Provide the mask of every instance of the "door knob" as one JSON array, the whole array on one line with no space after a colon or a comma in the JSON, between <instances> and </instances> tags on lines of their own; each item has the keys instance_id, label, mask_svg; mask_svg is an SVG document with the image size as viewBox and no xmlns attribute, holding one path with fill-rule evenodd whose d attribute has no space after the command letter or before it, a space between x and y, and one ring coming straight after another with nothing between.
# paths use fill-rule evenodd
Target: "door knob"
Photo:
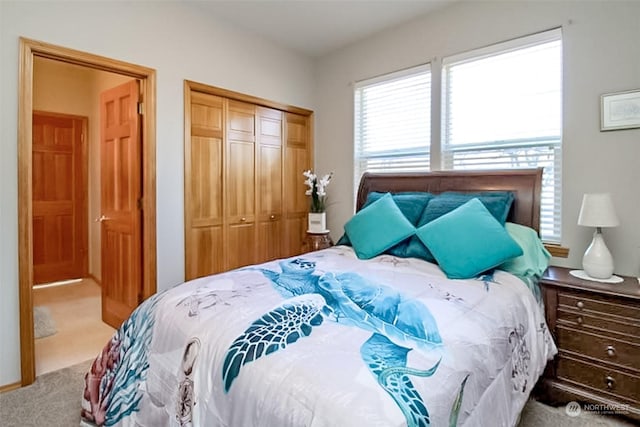
<instances>
[{"instance_id":1,"label":"door knob","mask_svg":"<svg viewBox=\"0 0 640 427\"><path fill-rule=\"evenodd\" d=\"M110 219L111 218L109 218L104 215L100 215L102 216L96 219L95 218L95 222L103 222Z\"/></svg>"}]
</instances>

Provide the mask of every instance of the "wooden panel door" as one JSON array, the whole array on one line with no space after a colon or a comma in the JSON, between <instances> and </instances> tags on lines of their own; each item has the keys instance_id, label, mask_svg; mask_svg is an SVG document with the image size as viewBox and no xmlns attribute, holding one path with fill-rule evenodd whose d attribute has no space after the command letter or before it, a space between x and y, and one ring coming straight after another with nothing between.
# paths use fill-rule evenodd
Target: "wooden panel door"
<instances>
[{"instance_id":1,"label":"wooden panel door","mask_svg":"<svg viewBox=\"0 0 640 427\"><path fill-rule=\"evenodd\" d=\"M119 327L141 301L142 291L142 266L141 199L141 147L138 108L139 93L138 82L134 80L130 82L101 93L101 201L102 303L102 311L103 321L114 327Z\"/></svg>"},{"instance_id":2,"label":"wooden panel door","mask_svg":"<svg viewBox=\"0 0 640 427\"><path fill-rule=\"evenodd\" d=\"M88 224L87 219L87 168L86 140L87 118L44 112L33 112L32 145L33 158L32 162L33 240L33 264L34 284L38 284L84 277L87 273Z\"/></svg>"},{"instance_id":3,"label":"wooden panel door","mask_svg":"<svg viewBox=\"0 0 640 427\"><path fill-rule=\"evenodd\" d=\"M307 216L309 205L309 200L305 194L306 188L304 181L303 172L311 168L311 130L309 117L291 113L286 113L285 122L285 137L286 141L285 152L284 194L286 194L285 207L285 220L284 224L285 230L285 256L293 256L304 252L307 226Z\"/></svg>"},{"instance_id":4,"label":"wooden panel door","mask_svg":"<svg viewBox=\"0 0 640 427\"><path fill-rule=\"evenodd\" d=\"M191 91L189 101L191 105L190 123L184 124L190 128L185 145L185 252L186 281L187 280L224 271L223 220L224 216L223 205L223 136L224 130L223 99L217 96Z\"/></svg>"},{"instance_id":5,"label":"wooden panel door","mask_svg":"<svg viewBox=\"0 0 640 427\"><path fill-rule=\"evenodd\" d=\"M258 217L257 262L263 262L282 257L284 248L283 227L283 138L283 113L278 110L262 107L257 107L258 166Z\"/></svg>"},{"instance_id":6,"label":"wooden panel door","mask_svg":"<svg viewBox=\"0 0 640 427\"><path fill-rule=\"evenodd\" d=\"M228 100L227 116L226 155L225 163L226 177L225 191L226 199L226 218L227 222L226 233L226 269L232 269L255 263L256 255L256 135L255 105L232 100Z\"/></svg>"}]
</instances>

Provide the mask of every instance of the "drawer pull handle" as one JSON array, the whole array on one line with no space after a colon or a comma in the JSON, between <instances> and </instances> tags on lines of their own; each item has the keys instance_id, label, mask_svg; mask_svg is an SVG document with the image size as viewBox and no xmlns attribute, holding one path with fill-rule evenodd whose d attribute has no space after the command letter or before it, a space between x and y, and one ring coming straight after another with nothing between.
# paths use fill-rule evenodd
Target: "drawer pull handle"
<instances>
[{"instance_id":1,"label":"drawer pull handle","mask_svg":"<svg viewBox=\"0 0 640 427\"><path fill-rule=\"evenodd\" d=\"M578 316L576 320L579 325L582 325L583 323L583 318L582 316Z\"/></svg>"},{"instance_id":2,"label":"drawer pull handle","mask_svg":"<svg viewBox=\"0 0 640 427\"><path fill-rule=\"evenodd\" d=\"M273 215L270 215L270 219L272 220L275 219L275 215L271 214Z\"/></svg>"},{"instance_id":3,"label":"drawer pull handle","mask_svg":"<svg viewBox=\"0 0 640 427\"><path fill-rule=\"evenodd\" d=\"M247 220L245 219L247 218L244 217L240 218L241 223L242 222L245 222Z\"/></svg>"},{"instance_id":4,"label":"drawer pull handle","mask_svg":"<svg viewBox=\"0 0 640 427\"><path fill-rule=\"evenodd\" d=\"M576 305L578 309L583 309L584 307L584 303L582 301L578 301Z\"/></svg>"},{"instance_id":5,"label":"drawer pull handle","mask_svg":"<svg viewBox=\"0 0 640 427\"><path fill-rule=\"evenodd\" d=\"M613 357L616 355L615 348L613 346L609 346L606 348L606 352L609 357Z\"/></svg>"},{"instance_id":6,"label":"drawer pull handle","mask_svg":"<svg viewBox=\"0 0 640 427\"><path fill-rule=\"evenodd\" d=\"M615 379L610 376L607 376L605 379L607 388L609 389L613 389L615 386Z\"/></svg>"}]
</instances>

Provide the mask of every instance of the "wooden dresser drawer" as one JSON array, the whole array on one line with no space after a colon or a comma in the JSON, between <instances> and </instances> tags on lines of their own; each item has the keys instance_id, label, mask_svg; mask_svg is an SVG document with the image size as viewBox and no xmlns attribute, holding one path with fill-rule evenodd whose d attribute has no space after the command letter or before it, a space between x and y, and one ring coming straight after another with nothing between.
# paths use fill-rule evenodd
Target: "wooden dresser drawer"
<instances>
[{"instance_id":1,"label":"wooden dresser drawer","mask_svg":"<svg viewBox=\"0 0 640 427\"><path fill-rule=\"evenodd\" d=\"M640 307L625 301L610 297L593 294L582 293L566 291L558 292L558 304L559 308L572 308L580 312L590 314L599 315L603 314L610 317L623 317L636 322L640 322Z\"/></svg>"},{"instance_id":2,"label":"wooden dresser drawer","mask_svg":"<svg viewBox=\"0 0 640 427\"><path fill-rule=\"evenodd\" d=\"M577 383L598 392L609 395L618 399L622 398L632 405L638 405L640 402L640 376L622 372L612 369L608 369L597 365L567 357L561 355L558 359L557 368L557 378L572 383Z\"/></svg>"},{"instance_id":3,"label":"wooden dresser drawer","mask_svg":"<svg viewBox=\"0 0 640 427\"><path fill-rule=\"evenodd\" d=\"M613 333L618 334L620 338L635 343L640 344L640 321L636 321L632 319L609 316L602 314L588 313L571 308L559 308L557 312L557 320L559 324L582 330L603 334Z\"/></svg>"},{"instance_id":4,"label":"wooden dresser drawer","mask_svg":"<svg viewBox=\"0 0 640 427\"><path fill-rule=\"evenodd\" d=\"M599 360L603 362L619 365L640 372L640 344L633 343L616 339L606 336L598 335L577 330L563 327L559 325L556 332L557 336L557 345L560 350L566 350Z\"/></svg>"},{"instance_id":5,"label":"wooden dresser drawer","mask_svg":"<svg viewBox=\"0 0 640 427\"><path fill-rule=\"evenodd\" d=\"M583 280L574 276L569 268L550 266L540 280L544 300L546 320L558 348L558 353L546 370L544 380L538 383L538 398L549 403L556 404L578 401L606 405L626 405L627 411L622 415L640 422L640 285L637 277L622 276L622 282L614 284Z\"/></svg>"}]
</instances>

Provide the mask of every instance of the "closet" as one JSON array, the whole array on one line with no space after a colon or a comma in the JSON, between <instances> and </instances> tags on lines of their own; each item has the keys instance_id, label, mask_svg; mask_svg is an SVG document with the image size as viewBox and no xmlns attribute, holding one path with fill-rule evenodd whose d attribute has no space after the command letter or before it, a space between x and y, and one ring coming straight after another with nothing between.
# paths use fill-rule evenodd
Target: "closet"
<instances>
[{"instance_id":1,"label":"closet","mask_svg":"<svg viewBox=\"0 0 640 427\"><path fill-rule=\"evenodd\" d=\"M312 168L312 112L193 82L185 81L185 267L187 280L277 258L303 253L308 204L305 194L303 171Z\"/></svg>"}]
</instances>

